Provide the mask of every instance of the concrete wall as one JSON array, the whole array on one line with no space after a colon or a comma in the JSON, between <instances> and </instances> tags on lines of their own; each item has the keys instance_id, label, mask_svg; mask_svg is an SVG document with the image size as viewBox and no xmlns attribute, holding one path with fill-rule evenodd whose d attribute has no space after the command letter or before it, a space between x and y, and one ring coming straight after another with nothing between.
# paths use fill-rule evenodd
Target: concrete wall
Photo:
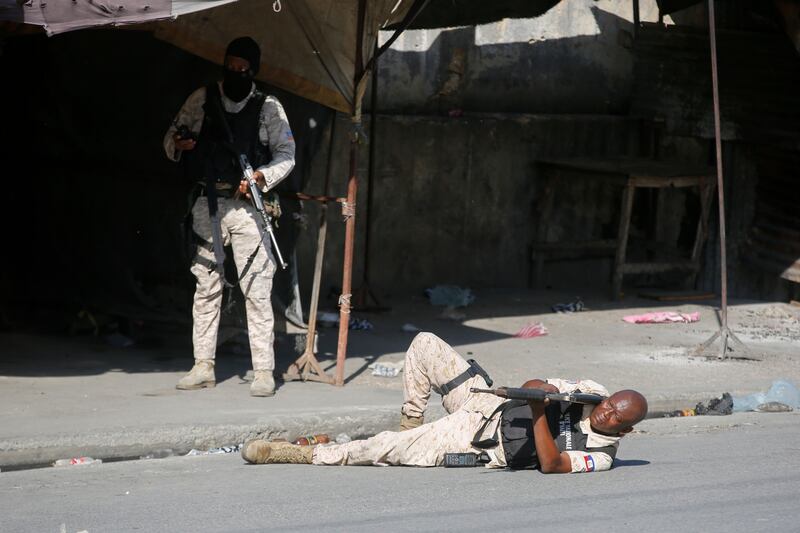
<instances>
[{"instance_id":1,"label":"concrete wall","mask_svg":"<svg viewBox=\"0 0 800 533\"><path fill-rule=\"evenodd\" d=\"M439 283L454 283L472 286L523 287L528 285L531 261L529 248L537 229L541 178L536 158L581 155L615 155L637 150L635 120L606 116L584 116L476 114L458 118L378 115L375 135L368 132L377 149L371 211L367 214L368 147L361 148L354 286L359 286L363 273L367 225L369 229L369 285L384 294L418 290ZM620 190L594 183L566 183L556 191L560 206L552 220L551 240L609 238L615 234ZM546 273L549 283L562 286L583 285L605 286L608 282L610 260L590 263L592 274L586 276L586 263L550 264ZM344 226L338 208L331 208L324 287L340 286ZM301 279L307 289L310 285L317 235L318 209L306 202L308 228L301 233L298 250L302 258ZM334 151L334 172L329 194L344 196L347 158L347 121L340 119ZM306 191L321 195L327 151L318 152Z\"/></svg>"},{"instance_id":2,"label":"concrete wall","mask_svg":"<svg viewBox=\"0 0 800 533\"><path fill-rule=\"evenodd\" d=\"M415 30L404 33L381 58L379 72L379 110L383 112L446 113L453 108L474 111L542 113L620 113L626 111L632 80L632 2L616 0L564 0L544 15L534 19L508 19L495 23L471 27L434 30ZM641 16L642 20L657 20L655 0L641 0ZM383 41L391 34L384 32Z\"/></svg>"}]
</instances>

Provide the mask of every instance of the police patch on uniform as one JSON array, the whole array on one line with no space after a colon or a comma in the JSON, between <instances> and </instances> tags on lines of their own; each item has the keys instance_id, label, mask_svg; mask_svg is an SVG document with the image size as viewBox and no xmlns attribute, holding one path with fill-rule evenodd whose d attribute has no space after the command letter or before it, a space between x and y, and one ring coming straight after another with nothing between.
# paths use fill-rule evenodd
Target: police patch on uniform
<instances>
[{"instance_id":1,"label":"police patch on uniform","mask_svg":"<svg viewBox=\"0 0 800 533\"><path fill-rule=\"evenodd\" d=\"M585 455L583 458L585 463L586 469L587 472L591 472L595 470L595 463L593 457L590 455Z\"/></svg>"}]
</instances>

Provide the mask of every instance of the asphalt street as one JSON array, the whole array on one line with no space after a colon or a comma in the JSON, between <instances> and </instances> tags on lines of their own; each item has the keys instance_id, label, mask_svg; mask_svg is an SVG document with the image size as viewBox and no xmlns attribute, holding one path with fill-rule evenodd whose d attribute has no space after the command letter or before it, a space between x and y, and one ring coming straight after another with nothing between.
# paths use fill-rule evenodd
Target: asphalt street
<instances>
[{"instance_id":1,"label":"asphalt street","mask_svg":"<svg viewBox=\"0 0 800 533\"><path fill-rule=\"evenodd\" d=\"M217 531L461 531L551 530L567 528L632 531L799 531L800 513L797 504L800 475L800 413L745 413L722 417L697 417L648 420L623 441L615 468L608 472L577 475L546 475L533 471L495 471L484 469L345 467L320 467L301 465L246 465L238 454L129 461L88 466L56 467L0 473L0 531L30 532Z\"/></svg>"}]
</instances>

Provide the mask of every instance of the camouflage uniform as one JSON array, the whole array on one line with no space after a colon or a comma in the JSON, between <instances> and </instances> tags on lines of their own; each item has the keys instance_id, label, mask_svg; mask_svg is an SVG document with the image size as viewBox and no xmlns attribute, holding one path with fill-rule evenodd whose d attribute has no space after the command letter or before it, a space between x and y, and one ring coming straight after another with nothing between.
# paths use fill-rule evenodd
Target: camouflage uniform
<instances>
[{"instance_id":1,"label":"camouflage uniform","mask_svg":"<svg viewBox=\"0 0 800 533\"><path fill-rule=\"evenodd\" d=\"M504 400L493 395L470 393L470 387L487 387L486 382L480 375L471 378L443 397L443 405L448 415L436 421L402 432L383 432L369 439L338 445L324 445L315 447L312 463L322 465L388 465L435 466L442 464L445 453L458 452L482 452L470 444L481 425ZM420 333L415 337L406 354L404 370L404 401L402 413L412 416L423 416L432 389L439 392L441 386L464 372L470 365L445 342L432 333ZM488 451L491 461L487 466L494 467L505 467L505 459L500 446ZM483 434L489 436L493 435L500 417L496 413Z\"/></svg>"},{"instance_id":2,"label":"camouflage uniform","mask_svg":"<svg viewBox=\"0 0 800 533\"><path fill-rule=\"evenodd\" d=\"M218 195L218 211L224 243L232 246L234 258L239 276L253 252L258 250L240 286L245 296L249 338L254 370L274 371L274 319L271 303L272 279L276 269L272 252L264 250L260 232L259 215L247 199L231 199ZM223 293L221 276L212 268L214 261L213 249L210 245L199 247L191 269L197 280L193 308L193 335L194 355L196 360L214 360ZM286 115L279 101L274 96L267 96L260 112L258 137L261 143L269 148L272 158L269 163L256 169L262 173L266 183L263 192L270 190L289 174L294 165L295 143ZM200 132L204 117L203 106L206 100L206 88L202 87L191 94L180 110L174 122L165 135L163 144L168 157L174 161L180 161L181 152L176 150L173 138L177 129L175 124L186 126L195 133ZM213 241L206 197L199 197L192 209L194 232L208 244ZM221 101L226 112L235 113L242 111L254 93L237 103L226 97L220 84Z\"/></svg>"},{"instance_id":3,"label":"camouflage uniform","mask_svg":"<svg viewBox=\"0 0 800 533\"><path fill-rule=\"evenodd\" d=\"M490 394L478 394L470 392L471 387L483 388L487 386L483 376L474 376L441 398L448 415L434 422L403 432L383 432L369 439L356 441L340 445L318 445L313 454L313 463L321 465L388 465L437 466L442 464L446 452L482 452L471 445L476 433L487 419L491 418L479 440L493 436L500 421L500 414L494 410L506 400ZM469 367L468 363L444 341L431 333L420 333L413 341L406 354L404 370L404 402L401 413L420 418L425 411L432 389L439 392L442 386L461 374ZM555 385L561 392L572 392L577 390L609 396L605 388L591 380L571 381L559 379L547 379L548 383ZM617 445L619 438L596 434L591 430L588 418L593 406L586 405L584 409L580 429L589 435L589 446ZM487 451L490 461L486 466L492 468L506 467L506 461L501 438L498 446ZM571 459L573 472L589 471L584 460L587 452L567 451ZM612 460L606 453L592 452L595 471L611 468Z\"/></svg>"}]
</instances>

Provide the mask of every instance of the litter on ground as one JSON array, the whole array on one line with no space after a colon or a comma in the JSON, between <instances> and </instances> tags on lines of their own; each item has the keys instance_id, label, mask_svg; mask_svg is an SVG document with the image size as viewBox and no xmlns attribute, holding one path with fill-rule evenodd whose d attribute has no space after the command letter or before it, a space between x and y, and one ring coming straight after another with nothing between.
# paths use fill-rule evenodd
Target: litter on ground
<instances>
[{"instance_id":1,"label":"litter on ground","mask_svg":"<svg viewBox=\"0 0 800 533\"><path fill-rule=\"evenodd\" d=\"M532 338L537 337L544 336L548 334L548 330L540 321L539 323L530 324L525 326L516 333L513 337L522 338Z\"/></svg>"},{"instance_id":2,"label":"litter on ground","mask_svg":"<svg viewBox=\"0 0 800 533\"><path fill-rule=\"evenodd\" d=\"M653 312L637 315L629 315L622 318L626 322L635 324L646 323L690 323L699 321L699 312L689 313L682 313L669 311L667 312Z\"/></svg>"}]
</instances>

